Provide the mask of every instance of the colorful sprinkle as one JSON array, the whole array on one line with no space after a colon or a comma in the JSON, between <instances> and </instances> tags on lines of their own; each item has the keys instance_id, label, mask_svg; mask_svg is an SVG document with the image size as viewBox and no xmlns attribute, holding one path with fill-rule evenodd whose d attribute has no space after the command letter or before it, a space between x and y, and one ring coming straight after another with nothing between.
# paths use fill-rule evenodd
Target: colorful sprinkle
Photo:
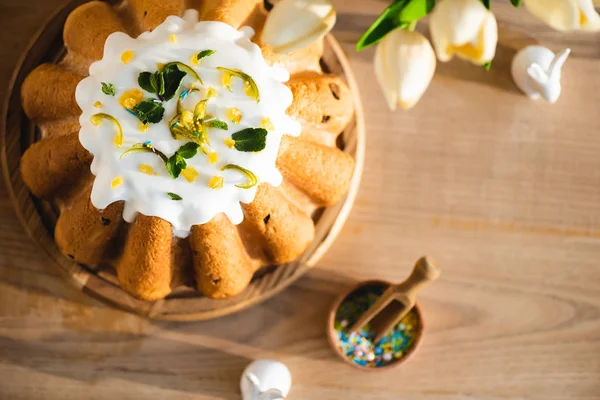
<instances>
[{"instance_id":1,"label":"colorful sprinkle","mask_svg":"<svg viewBox=\"0 0 600 400\"><path fill-rule=\"evenodd\" d=\"M275 129L273 124L270 118L263 118L261 121L261 127L267 130L273 130Z\"/></svg>"},{"instance_id":2,"label":"colorful sprinkle","mask_svg":"<svg viewBox=\"0 0 600 400\"><path fill-rule=\"evenodd\" d=\"M102 107L102 103L99 101L97 101L93 103L93 106L97 108L101 108Z\"/></svg>"},{"instance_id":3,"label":"colorful sprinkle","mask_svg":"<svg viewBox=\"0 0 600 400\"><path fill-rule=\"evenodd\" d=\"M149 129L149 125L148 124L140 123L138 127L138 128L141 132L145 132L146 131Z\"/></svg>"},{"instance_id":4,"label":"colorful sprinkle","mask_svg":"<svg viewBox=\"0 0 600 400\"><path fill-rule=\"evenodd\" d=\"M144 95L142 91L138 89L131 89L126 91L120 96L119 101L120 105L126 109L130 110L136 105L142 101L144 97Z\"/></svg>"},{"instance_id":5,"label":"colorful sprinkle","mask_svg":"<svg viewBox=\"0 0 600 400\"><path fill-rule=\"evenodd\" d=\"M216 152L212 152L208 154L208 160L210 164L215 164L218 160L218 154Z\"/></svg>"},{"instance_id":6,"label":"colorful sprinkle","mask_svg":"<svg viewBox=\"0 0 600 400\"><path fill-rule=\"evenodd\" d=\"M232 123L239 124L242 118L242 114L240 110L239 109L234 107L235 108L230 108L227 112L227 116L228 120L232 122Z\"/></svg>"},{"instance_id":7,"label":"colorful sprinkle","mask_svg":"<svg viewBox=\"0 0 600 400\"><path fill-rule=\"evenodd\" d=\"M232 139L229 138L225 139L224 138L224 143L227 147L232 148L234 148L236 141Z\"/></svg>"},{"instance_id":8,"label":"colorful sprinkle","mask_svg":"<svg viewBox=\"0 0 600 400\"><path fill-rule=\"evenodd\" d=\"M366 290L361 288L348 296L337 311L334 323L338 349L350 360L358 365L373 368L385 366L393 363L407 354L416 343L420 329L420 321L417 312L414 308L378 343L374 344L375 332L368 324L359 331L349 335L345 329L353 324L377 299L383 293L384 287L371 287Z\"/></svg>"},{"instance_id":9,"label":"colorful sprinkle","mask_svg":"<svg viewBox=\"0 0 600 400\"><path fill-rule=\"evenodd\" d=\"M210 181L209 183L209 187L212 189L220 189L223 187L224 179L223 177L219 176L213 176Z\"/></svg>"},{"instance_id":10,"label":"colorful sprinkle","mask_svg":"<svg viewBox=\"0 0 600 400\"><path fill-rule=\"evenodd\" d=\"M122 185L124 180L122 176L119 176L117 177L111 181L111 188L115 189L116 188Z\"/></svg>"},{"instance_id":11,"label":"colorful sprinkle","mask_svg":"<svg viewBox=\"0 0 600 400\"><path fill-rule=\"evenodd\" d=\"M194 168L190 166L186 167L181 173L181 174L187 181L191 183L197 180L199 176L199 175L198 171Z\"/></svg>"},{"instance_id":12,"label":"colorful sprinkle","mask_svg":"<svg viewBox=\"0 0 600 400\"><path fill-rule=\"evenodd\" d=\"M216 96L218 92L217 91L215 88L210 87L207 89L206 96L207 98L211 98Z\"/></svg>"},{"instance_id":13,"label":"colorful sprinkle","mask_svg":"<svg viewBox=\"0 0 600 400\"><path fill-rule=\"evenodd\" d=\"M139 171L146 174L151 175L153 174L153 167L149 165L145 164L140 164L139 169Z\"/></svg>"},{"instance_id":14,"label":"colorful sprinkle","mask_svg":"<svg viewBox=\"0 0 600 400\"><path fill-rule=\"evenodd\" d=\"M135 56L133 52L134 51L128 50L126 51L124 51L121 55L121 59L124 64L127 64L133 60Z\"/></svg>"},{"instance_id":15,"label":"colorful sprinkle","mask_svg":"<svg viewBox=\"0 0 600 400\"><path fill-rule=\"evenodd\" d=\"M175 34L171 34L170 37L170 42L173 43L177 43L177 36Z\"/></svg>"}]
</instances>

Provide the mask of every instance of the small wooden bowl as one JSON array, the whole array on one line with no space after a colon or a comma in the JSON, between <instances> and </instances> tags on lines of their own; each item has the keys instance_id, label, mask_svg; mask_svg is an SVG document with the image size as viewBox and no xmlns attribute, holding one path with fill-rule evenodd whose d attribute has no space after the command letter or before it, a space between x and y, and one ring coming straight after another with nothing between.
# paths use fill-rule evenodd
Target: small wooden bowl
<instances>
[{"instance_id":1,"label":"small wooden bowl","mask_svg":"<svg viewBox=\"0 0 600 400\"><path fill-rule=\"evenodd\" d=\"M341 305L348 296L360 289L365 289L369 287L380 287L384 290L393 283L382 280L370 280L360 282L354 285L347 290L343 292L337 297L330 310L327 322L327 335L329 344L335 353L345 362L362 371L375 371L386 370L399 365L407 361L420 345L422 338L424 326L422 313L417 303L414 307L420 323L416 329L416 333L414 341L411 347L407 349L403 356L399 359L395 359L386 365L378 367L373 367L363 366L356 363L347 358L340 350L337 344L337 338L334 326L336 314Z\"/></svg>"}]
</instances>

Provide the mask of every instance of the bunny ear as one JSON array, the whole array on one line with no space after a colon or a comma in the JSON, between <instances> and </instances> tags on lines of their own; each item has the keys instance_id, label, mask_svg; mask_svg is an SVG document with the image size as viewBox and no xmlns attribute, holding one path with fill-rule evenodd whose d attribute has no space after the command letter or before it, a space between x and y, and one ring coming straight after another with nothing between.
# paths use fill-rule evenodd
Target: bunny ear
<instances>
[{"instance_id":1,"label":"bunny ear","mask_svg":"<svg viewBox=\"0 0 600 400\"><path fill-rule=\"evenodd\" d=\"M244 377L250 384L252 386L257 389L260 385L260 381L258 377L254 374L249 372L245 374Z\"/></svg>"},{"instance_id":2,"label":"bunny ear","mask_svg":"<svg viewBox=\"0 0 600 400\"><path fill-rule=\"evenodd\" d=\"M571 51L569 48L568 48L555 55L555 56L550 65L548 70L548 74L551 79L554 79L559 77L562 68L565 62Z\"/></svg>"},{"instance_id":3,"label":"bunny ear","mask_svg":"<svg viewBox=\"0 0 600 400\"><path fill-rule=\"evenodd\" d=\"M539 83L543 83L548 80L548 76L546 73L542 68L540 65L533 63L535 64L531 64L527 69L527 72L530 77L534 80Z\"/></svg>"},{"instance_id":4,"label":"bunny ear","mask_svg":"<svg viewBox=\"0 0 600 400\"><path fill-rule=\"evenodd\" d=\"M260 393L259 398L259 400L279 400L284 399L285 396L283 394L279 389L272 388Z\"/></svg>"}]
</instances>

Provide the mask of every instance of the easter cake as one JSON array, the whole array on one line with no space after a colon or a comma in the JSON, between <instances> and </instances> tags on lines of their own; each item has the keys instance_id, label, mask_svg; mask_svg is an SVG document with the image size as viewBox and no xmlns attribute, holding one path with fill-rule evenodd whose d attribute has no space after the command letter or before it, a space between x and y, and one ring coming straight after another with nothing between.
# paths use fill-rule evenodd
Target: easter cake
<instances>
[{"instance_id":1,"label":"easter cake","mask_svg":"<svg viewBox=\"0 0 600 400\"><path fill-rule=\"evenodd\" d=\"M114 267L120 286L134 297L150 301L164 298L180 285L191 285L210 298L229 298L244 290L261 267L292 262L306 250L315 236L314 212L337 201L347 192L354 168L353 158L336 147L336 140L354 114L351 93L340 77L321 71L323 38L290 53L279 53L260 40L267 14L262 0L207 0L191 2L180 0L129 0L114 6L97 0L74 9L64 25L64 42L67 52L59 63L39 65L24 81L21 94L24 111L38 127L42 137L25 152L21 160L21 176L34 195L53 204L59 213L53 237L64 256L91 268Z\"/></svg>"}]
</instances>

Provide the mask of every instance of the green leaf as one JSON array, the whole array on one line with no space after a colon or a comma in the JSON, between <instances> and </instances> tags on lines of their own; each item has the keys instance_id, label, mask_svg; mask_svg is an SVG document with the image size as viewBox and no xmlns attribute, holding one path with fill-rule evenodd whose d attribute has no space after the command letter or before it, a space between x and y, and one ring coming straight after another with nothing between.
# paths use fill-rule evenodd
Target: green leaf
<instances>
[{"instance_id":1,"label":"green leaf","mask_svg":"<svg viewBox=\"0 0 600 400\"><path fill-rule=\"evenodd\" d=\"M148 92L157 94L161 101L167 101L173 98L178 90L184 77L185 77L187 73L179 69L177 65L172 63L164 67L162 71L157 71L153 73L145 71L140 73L138 77L138 83L141 88Z\"/></svg>"},{"instance_id":2,"label":"green leaf","mask_svg":"<svg viewBox=\"0 0 600 400\"><path fill-rule=\"evenodd\" d=\"M163 117L165 110L161 103L154 99L145 99L132 108L131 110L138 118L142 123L146 124L153 123L157 123L161 121Z\"/></svg>"},{"instance_id":3,"label":"green leaf","mask_svg":"<svg viewBox=\"0 0 600 400\"><path fill-rule=\"evenodd\" d=\"M182 197L177 194L171 192L167 192L167 194L171 200L179 201L182 200Z\"/></svg>"},{"instance_id":4,"label":"green leaf","mask_svg":"<svg viewBox=\"0 0 600 400\"><path fill-rule=\"evenodd\" d=\"M186 74L186 72L182 71L175 65L171 65L166 67L159 73L159 77L161 84L161 90L158 94L166 101L172 99L175 95L180 86L182 81Z\"/></svg>"},{"instance_id":5,"label":"green leaf","mask_svg":"<svg viewBox=\"0 0 600 400\"><path fill-rule=\"evenodd\" d=\"M175 154L168 159L166 164L166 168L169 173L174 179L178 178L182 170L186 168L187 164L185 160L181 155L176 152Z\"/></svg>"},{"instance_id":6,"label":"green leaf","mask_svg":"<svg viewBox=\"0 0 600 400\"><path fill-rule=\"evenodd\" d=\"M101 82L102 87L102 91L104 94L114 96L115 94L115 88L113 84L111 83Z\"/></svg>"},{"instance_id":7,"label":"green leaf","mask_svg":"<svg viewBox=\"0 0 600 400\"><path fill-rule=\"evenodd\" d=\"M490 61L486 63L481 66L487 71L489 71L491 67L492 63L492 61Z\"/></svg>"},{"instance_id":8,"label":"green leaf","mask_svg":"<svg viewBox=\"0 0 600 400\"><path fill-rule=\"evenodd\" d=\"M211 120L213 121L209 121L207 124L208 127L220 129L224 130L228 130L228 126L226 122L219 120Z\"/></svg>"},{"instance_id":9,"label":"green leaf","mask_svg":"<svg viewBox=\"0 0 600 400\"><path fill-rule=\"evenodd\" d=\"M200 59L208 57L210 56L217 52L214 50L203 50L197 54L197 60L202 60Z\"/></svg>"},{"instance_id":10,"label":"green leaf","mask_svg":"<svg viewBox=\"0 0 600 400\"><path fill-rule=\"evenodd\" d=\"M238 151L247 152L257 152L263 150L266 146L266 142L267 130L260 128L247 128L233 134L232 138L235 142L234 146Z\"/></svg>"},{"instance_id":11,"label":"green leaf","mask_svg":"<svg viewBox=\"0 0 600 400\"><path fill-rule=\"evenodd\" d=\"M408 24L398 21L398 17L404 7L408 4L409 0L400 0L386 8L374 23L370 26L357 43L356 50L360 51L378 42L384 38L384 36L395 29L404 27Z\"/></svg>"},{"instance_id":12,"label":"green leaf","mask_svg":"<svg viewBox=\"0 0 600 400\"><path fill-rule=\"evenodd\" d=\"M510 0L512 5L515 7L520 7L522 2L521 0Z\"/></svg>"},{"instance_id":13,"label":"green leaf","mask_svg":"<svg viewBox=\"0 0 600 400\"><path fill-rule=\"evenodd\" d=\"M425 16L431 12L435 5L435 0L410 0L403 9L402 7L397 19L400 23L404 23L416 21Z\"/></svg>"},{"instance_id":14,"label":"green leaf","mask_svg":"<svg viewBox=\"0 0 600 400\"><path fill-rule=\"evenodd\" d=\"M485 7L489 10L491 9L491 0L481 0Z\"/></svg>"},{"instance_id":15,"label":"green leaf","mask_svg":"<svg viewBox=\"0 0 600 400\"><path fill-rule=\"evenodd\" d=\"M186 159L189 159L193 157L197 154L197 151L200 146L199 144L193 142L189 142L177 149L177 153L182 157Z\"/></svg>"},{"instance_id":16,"label":"green leaf","mask_svg":"<svg viewBox=\"0 0 600 400\"><path fill-rule=\"evenodd\" d=\"M156 78L154 74L149 72L141 72L138 77L138 83L141 88L146 91L150 93L156 93L156 87L153 83L153 79L155 83Z\"/></svg>"}]
</instances>

